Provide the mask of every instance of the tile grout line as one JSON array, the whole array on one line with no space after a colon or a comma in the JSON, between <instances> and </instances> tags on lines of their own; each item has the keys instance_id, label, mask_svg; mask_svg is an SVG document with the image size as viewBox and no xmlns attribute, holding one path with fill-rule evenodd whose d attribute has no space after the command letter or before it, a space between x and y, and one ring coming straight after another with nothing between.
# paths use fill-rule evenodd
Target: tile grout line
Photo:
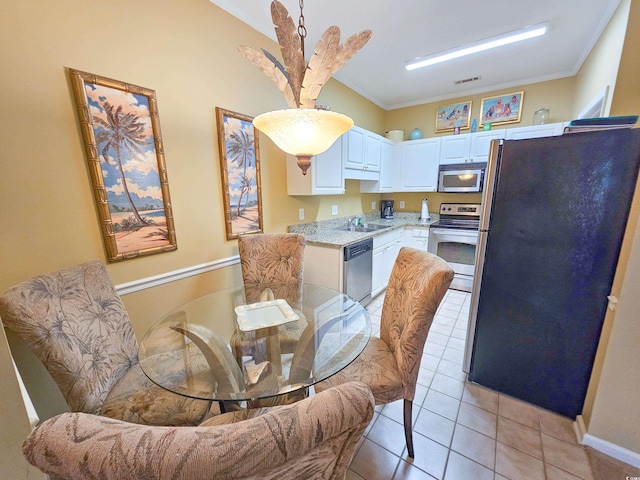
<instances>
[{"instance_id":1,"label":"tile grout line","mask_svg":"<svg viewBox=\"0 0 640 480\"><path fill-rule=\"evenodd\" d=\"M448 469L451 456L452 447L457 425L463 425L458 423L464 395L466 387L469 383L465 374L465 380L463 380L464 389L460 398L453 397L447 393L441 392L432 388L432 383L437 373L457 381L461 380L451 376L444 372L438 371L444 359L444 354L448 346L448 341L452 338L458 338L453 336L453 332L457 323L461 320L460 316L465 308L466 299L462 304L455 304L444 302L440 305L436 313L437 316L443 307L447 307L447 310L452 311L457 311L457 315L454 322L453 327L440 322L435 322L435 315L434 318L434 323L442 325L446 327L450 327L452 331L448 336L439 332L434 332L448 337L447 344L446 346L442 346L442 353L437 355L438 360L435 366L435 371L433 371L433 376L428 385L419 384L426 389L426 393L420 404L415 404L419 407L418 415L416 415L415 420L412 424L412 428L414 428L418 417L423 409L446 419L451 420L450 418L433 411L425 407L425 402L430 391L436 392L442 395L458 400L458 406L455 417L454 424L454 430L447 447L447 451L443 475L443 479ZM543 474L546 479L547 477L547 465L551 465L546 460L542 438L542 426L540 420L540 409L537 409L537 430L541 448L541 458L539 459L542 463L543 467ZM496 436L494 440L494 455L493 468L492 472L494 476L499 473L497 472L498 456L498 443L503 443L498 441L499 419L501 416L499 412L499 396L498 399L498 410L496 413L495 428L496 426ZM374 444L386 450L399 460L397 464L396 464L393 475L394 478L398 470L398 468L404 460L402 456L406 450L406 446L403 447L403 451L399 456L380 445L373 440L369 439ZM456 451L457 454L475 464L481 467L489 469L483 464ZM514 449L535 459L535 456L519 448L505 444L506 445ZM578 475L562 468L554 465L554 467L569 474L582 478L582 475ZM550 434L548 435L560 441L564 442L563 438ZM492 412L476 404L475 406L481 409L492 413ZM375 423L383 413L379 412L374 423ZM472 430L488 437L488 436L483 433L471 428ZM429 354L433 357L437 356L424 351L423 354ZM418 467L417 467L411 463L414 467L423 472L425 471ZM593 474L593 469L589 463L589 469ZM385 415L385 418L393 420L396 424L395 420ZM451 317L442 315L442 317L450 319ZM470 405L474 405L474 403L465 402ZM358 452L364 442L358 447ZM373 423L369 431L370 432L373 427ZM423 436L419 432L418 435ZM430 437L426 437L433 441Z\"/></svg>"}]
</instances>

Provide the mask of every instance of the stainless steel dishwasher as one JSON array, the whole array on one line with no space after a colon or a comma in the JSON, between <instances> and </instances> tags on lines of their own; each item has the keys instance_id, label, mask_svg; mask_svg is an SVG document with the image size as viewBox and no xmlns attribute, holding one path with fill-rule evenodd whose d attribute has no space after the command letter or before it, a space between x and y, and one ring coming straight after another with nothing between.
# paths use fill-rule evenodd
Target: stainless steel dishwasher
<instances>
[{"instance_id":1,"label":"stainless steel dishwasher","mask_svg":"<svg viewBox=\"0 0 640 480\"><path fill-rule=\"evenodd\" d=\"M364 306L371 302L372 279L372 262L373 240L370 238L360 242L344 247L344 271L343 275L344 291L347 295L358 301Z\"/></svg>"}]
</instances>

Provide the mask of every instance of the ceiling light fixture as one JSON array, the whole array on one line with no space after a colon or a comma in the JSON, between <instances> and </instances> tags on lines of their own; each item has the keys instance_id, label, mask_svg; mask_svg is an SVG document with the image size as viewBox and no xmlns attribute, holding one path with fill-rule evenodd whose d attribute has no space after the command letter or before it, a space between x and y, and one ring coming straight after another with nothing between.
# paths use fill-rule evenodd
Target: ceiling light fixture
<instances>
[{"instance_id":1,"label":"ceiling light fixture","mask_svg":"<svg viewBox=\"0 0 640 480\"><path fill-rule=\"evenodd\" d=\"M353 126L353 120L346 115L319 108L316 103L320 90L336 71L369 41L372 33L369 29L348 37L344 44L340 44L340 29L336 26L331 26L324 32L307 66L304 57L304 41L306 34L303 11L304 1L299 0L300 12L299 22L297 28L283 4L275 0L271 4L271 14L285 66L280 63L275 57L264 49L260 51L244 46L238 48L239 52L256 66L273 81L283 94L290 108L261 114L254 118L253 123L255 127L271 138L278 147L287 153L297 157L297 164L305 175L310 165L310 158L326 150L345 132Z\"/></svg>"},{"instance_id":2,"label":"ceiling light fixture","mask_svg":"<svg viewBox=\"0 0 640 480\"><path fill-rule=\"evenodd\" d=\"M409 71L454 59L484 51L517 42L528 39L544 35L549 29L549 24L543 24L507 33L478 42L464 47L460 47L435 54L421 57L405 62L405 68Z\"/></svg>"}]
</instances>

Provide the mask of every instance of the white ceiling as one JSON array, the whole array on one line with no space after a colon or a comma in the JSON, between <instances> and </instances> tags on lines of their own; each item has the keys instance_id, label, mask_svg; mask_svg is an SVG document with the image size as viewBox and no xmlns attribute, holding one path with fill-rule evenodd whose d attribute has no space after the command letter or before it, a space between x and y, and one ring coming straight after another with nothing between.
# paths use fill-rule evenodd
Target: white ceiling
<instances>
[{"instance_id":1,"label":"white ceiling","mask_svg":"<svg viewBox=\"0 0 640 480\"><path fill-rule=\"evenodd\" d=\"M362 30L371 29L374 34L367 45L350 60L334 77L360 94L387 110L575 75L619 4L619 0L322 0L306 0L303 8L307 33L305 52L308 60L319 38L328 26L337 25L341 30L341 41ZM551 23L551 31L545 36L410 72L404 69L405 61L470 43L525 27L547 22ZM209 0L274 40L275 33L270 14L270 0ZM298 0L281 0L296 24L300 13ZM480 76L480 80L456 85L455 81L471 78ZM278 58L280 51L272 51ZM263 48L262 44L249 47Z\"/></svg>"}]
</instances>

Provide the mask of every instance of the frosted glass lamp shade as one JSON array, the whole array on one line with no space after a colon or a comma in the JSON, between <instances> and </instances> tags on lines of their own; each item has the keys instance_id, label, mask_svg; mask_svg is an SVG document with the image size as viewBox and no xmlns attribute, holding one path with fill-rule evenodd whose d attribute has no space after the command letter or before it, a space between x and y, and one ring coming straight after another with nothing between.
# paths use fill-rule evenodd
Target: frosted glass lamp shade
<instances>
[{"instance_id":1,"label":"frosted glass lamp shade","mask_svg":"<svg viewBox=\"0 0 640 480\"><path fill-rule=\"evenodd\" d=\"M253 123L256 128L266 134L281 150L298 158L298 164L304 175L310 165L310 158L328 149L340 136L351 128L354 124L353 120L347 116L339 113L324 110L310 109L287 109L261 114L254 118Z\"/></svg>"}]
</instances>

